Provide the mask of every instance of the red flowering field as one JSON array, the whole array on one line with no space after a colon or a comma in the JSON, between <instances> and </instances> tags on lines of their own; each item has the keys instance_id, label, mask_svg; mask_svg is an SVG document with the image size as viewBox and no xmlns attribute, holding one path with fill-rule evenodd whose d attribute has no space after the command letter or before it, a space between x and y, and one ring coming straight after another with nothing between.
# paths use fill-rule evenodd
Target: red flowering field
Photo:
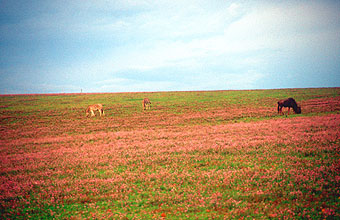
<instances>
[{"instance_id":1,"label":"red flowering field","mask_svg":"<svg viewBox=\"0 0 340 220\"><path fill-rule=\"evenodd\" d=\"M0 96L0 219L255 219L335 219L340 217L340 88L321 88L317 89L292 89L270 90L178 92L83 94L65 94ZM277 100L293 97L302 108L302 114L277 115ZM89 104L103 103L105 117L85 118L85 109ZM141 100L145 97L151 98L152 110L143 111Z\"/></svg>"}]
</instances>

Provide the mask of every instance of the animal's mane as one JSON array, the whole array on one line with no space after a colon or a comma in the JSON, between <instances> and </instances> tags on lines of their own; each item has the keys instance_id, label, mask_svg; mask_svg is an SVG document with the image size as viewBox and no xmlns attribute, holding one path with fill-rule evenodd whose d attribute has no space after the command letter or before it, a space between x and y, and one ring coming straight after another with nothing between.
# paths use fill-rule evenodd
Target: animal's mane
<instances>
[{"instance_id":1,"label":"animal's mane","mask_svg":"<svg viewBox=\"0 0 340 220\"><path fill-rule=\"evenodd\" d=\"M296 100L292 98L288 98L289 102L290 102L293 109L295 113L298 113L298 108L299 108L296 101L294 101Z\"/></svg>"},{"instance_id":2,"label":"animal's mane","mask_svg":"<svg viewBox=\"0 0 340 220\"><path fill-rule=\"evenodd\" d=\"M290 98L287 99L291 102L293 108L296 108L297 106L297 104L295 100L296 99Z\"/></svg>"}]
</instances>

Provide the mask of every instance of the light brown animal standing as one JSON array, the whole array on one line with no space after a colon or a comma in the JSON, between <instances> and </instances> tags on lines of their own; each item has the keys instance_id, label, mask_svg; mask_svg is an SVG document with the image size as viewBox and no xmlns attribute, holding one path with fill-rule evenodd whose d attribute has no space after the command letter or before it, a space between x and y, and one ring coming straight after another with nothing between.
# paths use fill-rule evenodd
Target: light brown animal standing
<instances>
[{"instance_id":1,"label":"light brown animal standing","mask_svg":"<svg viewBox=\"0 0 340 220\"><path fill-rule=\"evenodd\" d=\"M142 102L143 106L143 108L144 110L149 109L151 109L151 103L149 99L148 98L144 98Z\"/></svg>"},{"instance_id":2,"label":"light brown animal standing","mask_svg":"<svg viewBox=\"0 0 340 220\"><path fill-rule=\"evenodd\" d=\"M95 111L99 111L100 116L105 115L102 104L96 104L92 105L88 106L88 107L85 112L86 112L86 117L88 117L91 112L91 117L94 116L95 116L94 110Z\"/></svg>"}]
</instances>

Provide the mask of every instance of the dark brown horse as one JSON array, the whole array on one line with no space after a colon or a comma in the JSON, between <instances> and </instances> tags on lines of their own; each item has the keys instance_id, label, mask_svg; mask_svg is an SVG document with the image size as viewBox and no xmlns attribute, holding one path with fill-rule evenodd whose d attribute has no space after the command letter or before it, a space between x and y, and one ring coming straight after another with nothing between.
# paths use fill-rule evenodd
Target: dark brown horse
<instances>
[{"instance_id":1,"label":"dark brown horse","mask_svg":"<svg viewBox=\"0 0 340 220\"><path fill-rule=\"evenodd\" d=\"M282 108L284 107L288 107L288 114L289 116L290 108L294 108L293 109L296 114L301 114L301 107L298 106L296 102L293 98L289 98L287 99L278 101L278 113L282 115L285 113L282 112Z\"/></svg>"}]
</instances>

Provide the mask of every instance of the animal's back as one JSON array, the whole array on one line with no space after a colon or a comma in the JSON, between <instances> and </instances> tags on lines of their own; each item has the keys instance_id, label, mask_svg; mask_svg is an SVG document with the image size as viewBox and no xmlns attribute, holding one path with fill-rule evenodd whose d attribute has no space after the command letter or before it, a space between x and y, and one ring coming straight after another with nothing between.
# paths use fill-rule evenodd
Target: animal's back
<instances>
[{"instance_id":1,"label":"animal's back","mask_svg":"<svg viewBox=\"0 0 340 220\"><path fill-rule=\"evenodd\" d=\"M295 100L293 98L289 98L287 99L286 99L278 101L278 105L281 106L287 107L291 107L295 105L297 105Z\"/></svg>"},{"instance_id":2,"label":"animal's back","mask_svg":"<svg viewBox=\"0 0 340 220\"><path fill-rule=\"evenodd\" d=\"M96 104L91 107L95 110L102 109L103 108L102 104Z\"/></svg>"}]
</instances>

